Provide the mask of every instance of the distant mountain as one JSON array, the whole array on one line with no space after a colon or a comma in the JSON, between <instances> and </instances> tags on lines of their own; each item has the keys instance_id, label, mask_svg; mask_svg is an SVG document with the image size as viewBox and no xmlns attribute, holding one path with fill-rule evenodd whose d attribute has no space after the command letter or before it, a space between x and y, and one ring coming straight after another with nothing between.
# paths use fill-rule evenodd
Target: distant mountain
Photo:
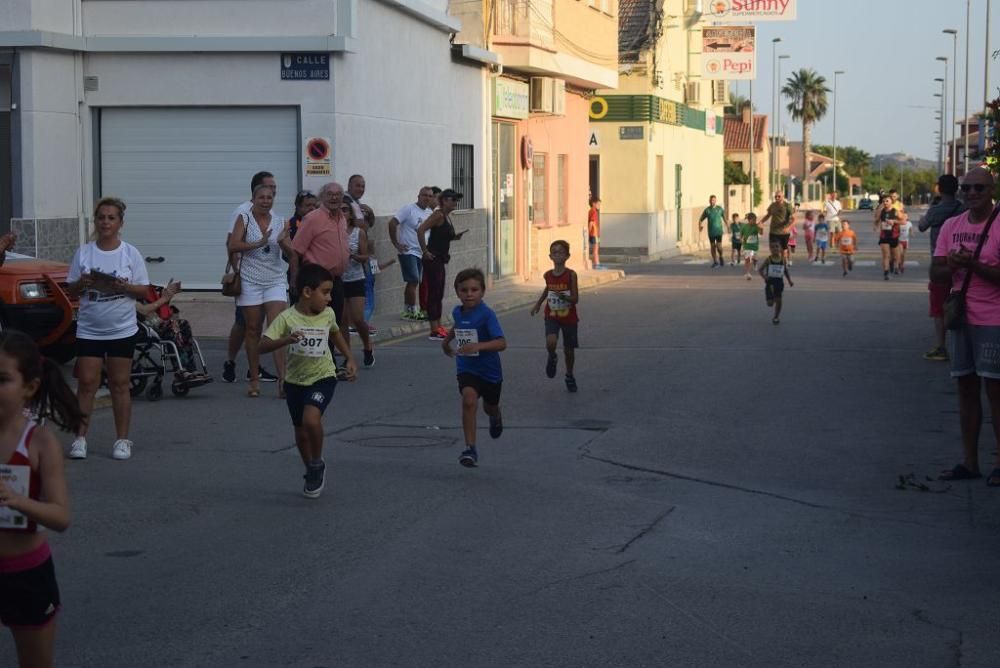
<instances>
[{"instance_id":1,"label":"distant mountain","mask_svg":"<svg viewBox=\"0 0 1000 668\"><path fill-rule=\"evenodd\" d=\"M882 166L893 165L900 169L907 170L913 170L936 169L937 165L936 161L919 158L903 153L893 153L891 154L880 154L873 157L872 162L872 166L877 166L881 163Z\"/></svg>"}]
</instances>

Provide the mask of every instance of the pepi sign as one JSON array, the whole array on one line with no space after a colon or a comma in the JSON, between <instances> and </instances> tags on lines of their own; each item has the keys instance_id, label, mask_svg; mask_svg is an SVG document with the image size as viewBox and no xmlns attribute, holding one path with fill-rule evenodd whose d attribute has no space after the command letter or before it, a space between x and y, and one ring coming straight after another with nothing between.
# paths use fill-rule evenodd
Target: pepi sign
<instances>
[{"instance_id":1,"label":"pepi sign","mask_svg":"<svg viewBox=\"0 0 1000 668\"><path fill-rule=\"evenodd\" d=\"M756 78L756 38L754 26L703 27L702 60L702 76L709 79L724 80L751 80Z\"/></svg>"},{"instance_id":2,"label":"pepi sign","mask_svg":"<svg viewBox=\"0 0 1000 668\"><path fill-rule=\"evenodd\" d=\"M744 23L750 21L787 21L796 20L797 0L708 0L707 5L706 18L719 22L738 23Z\"/></svg>"}]
</instances>

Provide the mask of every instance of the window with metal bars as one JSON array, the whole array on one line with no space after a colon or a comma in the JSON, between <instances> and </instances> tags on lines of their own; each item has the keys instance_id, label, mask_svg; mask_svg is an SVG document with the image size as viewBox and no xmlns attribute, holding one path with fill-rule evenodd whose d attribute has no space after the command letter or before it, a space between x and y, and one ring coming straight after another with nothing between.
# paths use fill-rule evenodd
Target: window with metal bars
<instances>
[{"instance_id":1,"label":"window with metal bars","mask_svg":"<svg viewBox=\"0 0 1000 668\"><path fill-rule=\"evenodd\" d=\"M474 190L474 145L452 144L452 172L451 187L458 192L463 194L463 198L458 205L463 209L475 209Z\"/></svg>"}]
</instances>

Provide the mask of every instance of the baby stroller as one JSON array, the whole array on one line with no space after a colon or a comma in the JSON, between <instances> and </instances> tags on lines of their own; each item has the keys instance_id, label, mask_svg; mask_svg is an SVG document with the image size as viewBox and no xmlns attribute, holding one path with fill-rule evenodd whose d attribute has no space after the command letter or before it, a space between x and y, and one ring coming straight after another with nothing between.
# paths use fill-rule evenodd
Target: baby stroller
<instances>
[{"instance_id":1,"label":"baby stroller","mask_svg":"<svg viewBox=\"0 0 1000 668\"><path fill-rule=\"evenodd\" d=\"M176 397L186 396L191 389L214 381L208 374L207 367L197 341L192 336L191 341L200 373L193 373L184 366L177 345L171 339L163 338L148 322L140 321L139 341L135 349L130 377L130 392L134 398L145 392L146 399L157 402L163 396L163 381L165 373L172 373L171 391Z\"/></svg>"}]
</instances>

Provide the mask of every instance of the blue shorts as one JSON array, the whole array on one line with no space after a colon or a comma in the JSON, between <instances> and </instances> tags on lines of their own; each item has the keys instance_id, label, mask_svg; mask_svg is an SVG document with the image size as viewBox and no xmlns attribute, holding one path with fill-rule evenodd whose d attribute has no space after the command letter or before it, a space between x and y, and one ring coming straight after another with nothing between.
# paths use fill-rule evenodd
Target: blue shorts
<instances>
[{"instance_id":1,"label":"blue shorts","mask_svg":"<svg viewBox=\"0 0 1000 668\"><path fill-rule=\"evenodd\" d=\"M819 240L816 242L818 250L826 250L828 246L828 241L824 240Z\"/></svg>"},{"instance_id":2,"label":"blue shorts","mask_svg":"<svg viewBox=\"0 0 1000 668\"><path fill-rule=\"evenodd\" d=\"M286 403L294 426L301 427L305 406L315 406L322 415L332 400L337 383L336 377L329 377L320 380L308 386L285 382L284 387L286 395Z\"/></svg>"},{"instance_id":3,"label":"blue shorts","mask_svg":"<svg viewBox=\"0 0 1000 668\"><path fill-rule=\"evenodd\" d=\"M422 263L421 258L407 254L401 254L397 256L400 265L403 281L406 283L417 284L421 282L422 276Z\"/></svg>"}]
</instances>

